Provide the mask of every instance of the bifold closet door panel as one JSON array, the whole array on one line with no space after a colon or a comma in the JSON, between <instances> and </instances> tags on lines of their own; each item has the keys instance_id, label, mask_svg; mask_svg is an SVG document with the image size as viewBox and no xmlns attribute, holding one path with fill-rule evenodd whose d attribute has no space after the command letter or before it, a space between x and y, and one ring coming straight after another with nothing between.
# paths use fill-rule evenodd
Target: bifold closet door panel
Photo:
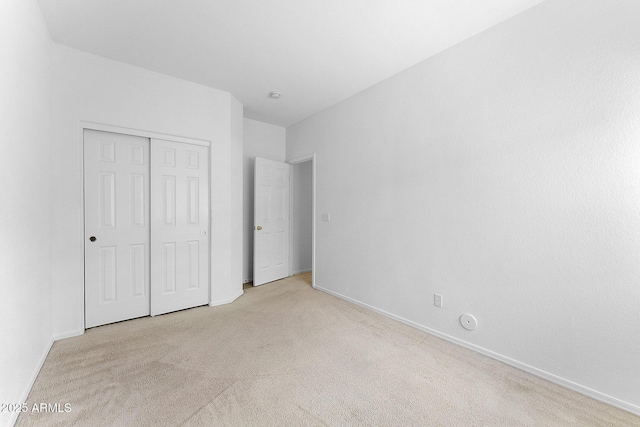
<instances>
[{"instance_id":1,"label":"bifold closet door panel","mask_svg":"<svg viewBox=\"0 0 640 427\"><path fill-rule=\"evenodd\" d=\"M150 230L149 217L149 138L139 137L84 129L84 190L85 214L85 324L87 328L143 316L150 314L149 239Z\"/></svg>"},{"instance_id":2,"label":"bifold closet door panel","mask_svg":"<svg viewBox=\"0 0 640 427\"><path fill-rule=\"evenodd\" d=\"M209 303L209 149L203 146L153 139L151 149L151 314L156 315Z\"/></svg>"}]
</instances>

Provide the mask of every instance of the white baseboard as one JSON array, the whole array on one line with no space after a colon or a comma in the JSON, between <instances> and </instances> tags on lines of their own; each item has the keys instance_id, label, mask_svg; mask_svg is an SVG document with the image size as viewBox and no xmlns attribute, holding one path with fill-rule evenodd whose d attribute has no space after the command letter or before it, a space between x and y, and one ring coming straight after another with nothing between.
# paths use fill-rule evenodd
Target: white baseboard
<instances>
[{"instance_id":1,"label":"white baseboard","mask_svg":"<svg viewBox=\"0 0 640 427\"><path fill-rule=\"evenodd\" d=\"M31 375L27 384L21 395L20 399L16 403L22 403L26 402L29 394L35 382L40 371L41 370L55 340L51 339L45 348L45 350L41 356ZM15 424L20 413L18 412L12 412L11 415L8 426L12 426Z\"/></svg>"},{"instance_id":2,"label":"white baseboard","mask_svg":"<svg viewBox=\"0 0 640 427\"><path fill-rule=\"evenodd\" d=\"M368 309L405 324L440 338L477 352L544 379L572 390L589 397L640 416L640 406L635 405L605 394L563 378L489 350L459 339L385 311L330 290L315 285L314 288L347 301Z\"/></svg>"},{"instance_id":3,"label":"white baseboard","mask_svg":"<svg viewBox=\"0 0 640 427\"><path fill-rule=\"evenodd\" d=\"M311 272L312 272L312 269L303 269L305 270L293 271L291 274L291 276L304 273ZM244 280L243 283L244 284L248 283L253 282L253 278L249 278Z\"/></svg>"},{"instance_id":4,"label":"white baseboard","mask_svg":"<svg viewBox=\"0 0 640 427\"><path fill-rule=\"evenodd\" d=\"M83 330L85 329L79 329L81 330L72 331L59 334L53 336L53 340L56 341L67 338L83 335L85 331Z\"/></svg>"},{"instance_id":5,"label":"white baseboard","mask_svg":"<svg viewBox=\"0 0 640 427\"><path fill-rule=\"evenodd\" d=\"M238 298L243 295L244 291L240 290L241 291L234 296L230 298L222 300L212 301L209 304L210 307L222 305L230 303L234 301Z\"/></svg>"}]
</instances>

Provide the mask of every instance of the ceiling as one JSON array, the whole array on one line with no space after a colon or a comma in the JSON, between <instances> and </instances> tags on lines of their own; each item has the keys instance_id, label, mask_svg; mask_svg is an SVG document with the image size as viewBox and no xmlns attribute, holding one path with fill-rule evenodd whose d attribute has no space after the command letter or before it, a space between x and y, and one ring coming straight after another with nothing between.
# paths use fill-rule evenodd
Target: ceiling
<instances>
[{"instance_id":1,"label":"ceiling","mask_svg":"<svg viewBox=\"0 0 640 427\"><path fill-rule=\"evenodd\" d=\"M52 38L55 42L98 55L232 93L244 106L244 117L282 126L295 123L537 4L543 0L131 0L38 0ZM283 96L278 100L268 98L269 91L279 91Z\"/></svg>"}]
</instances>

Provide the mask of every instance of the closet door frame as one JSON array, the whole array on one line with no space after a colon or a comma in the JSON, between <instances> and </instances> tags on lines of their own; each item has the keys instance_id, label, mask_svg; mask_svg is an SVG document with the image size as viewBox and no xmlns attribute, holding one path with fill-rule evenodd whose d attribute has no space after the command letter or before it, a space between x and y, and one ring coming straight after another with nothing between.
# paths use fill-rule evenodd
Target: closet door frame
<instances>
[{"instance_id":1,"label":"closet door frame","mask_svg":"<svg viewBox=\"0 0 640 427\"><path fill-rule=\"evenodd\" d=\"M90 130L101 131L149 138L151 147L154 139L167 140L180 143L190 144L208 147L209 156L208 160L209 164L208 180L209 204L208 208L209 212L209 230L211 230L211 205L212 201L211 192L212 187L211 182L211 142L207 140L166 134L150 131L116 126L86 121L80 121L78 130L81 158L79 159L80 169L80 175L82 194L82 201L83 217L81 223L81 235L84 235L84 206L85 202L84 193L84 130ZM78 303L80 306L80 317L79 322L82 326L82 331L86 330L86 310L85 306L86 290L86 283L83 284L82 291L82 297ZM213 263L211 259L212 249L212 239L209 239L209 275L208 294L209 304L211 304L212 296L211 284L212 282L212 272ZM84 254L86 243L83 238L83 254ZM83 279L85 276L85 265L83 261Z\"/></svg>"}]
</instances>

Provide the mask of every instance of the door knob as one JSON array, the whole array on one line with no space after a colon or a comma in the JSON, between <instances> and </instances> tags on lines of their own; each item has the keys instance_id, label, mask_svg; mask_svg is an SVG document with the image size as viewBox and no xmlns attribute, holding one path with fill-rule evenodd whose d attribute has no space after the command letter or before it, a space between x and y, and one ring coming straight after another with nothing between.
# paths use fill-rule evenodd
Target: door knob
<instances>
[{"instance_id":1,"label":"door knob","mask_svg":"<svg viewBox=\"0 0 640 427\"><path fill-rule=\"evenodd\" d=\"M255 227L258 229L256 230L262 230L262 227L260 226Z\"/></svg>"},{"instance_id":2,"label":"door knob","mask_svg":"<svg viewBox=\"0 0 640 427\"><path fill-rule=\"evenodd\" d=\"M92 242L95 242L97 240L95 236L92 236L88 239Z\"/></svg>"}]
</instances>

